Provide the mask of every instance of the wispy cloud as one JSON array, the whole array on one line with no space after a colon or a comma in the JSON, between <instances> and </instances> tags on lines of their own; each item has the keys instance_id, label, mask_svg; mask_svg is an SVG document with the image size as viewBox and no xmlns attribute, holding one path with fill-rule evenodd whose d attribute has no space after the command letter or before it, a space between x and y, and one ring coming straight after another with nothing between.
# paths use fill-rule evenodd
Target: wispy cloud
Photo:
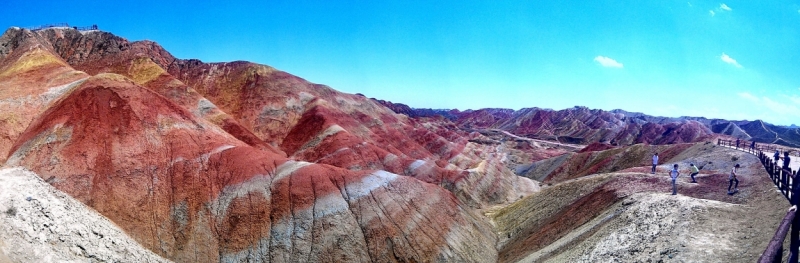
<instances>
[{"instance_id":1,"label":"wispy cloud","mask_svg":"<svg viewBox=\"0 0 800 263\"><path fill-rule=\"evenodd\" d=\"M776 101L767 97L759 97L751 94L747 92L743 92L736 94L740 97L751 102L752 105L766 109L776 114L782 115L783 118L790 117L800 117L800 109L795 105L798 99L796 96L788 99L792 102L786 103Z\"/></svg>"},{"instance_id":2,"label":"wispy cloud","mask_svg":"<svg viewBox=\"0 0 800 263\"><path fill-rule=\"evenodd\" d=\"M800 104L800 96L794 95L788 97L790 101L791 100L794 104Z\"/></svg>"},{"instance_id":3,"label":"wispy cloud","mask_svg":"<svg viewBox=\"0 0 800 263\"><path fill-rule=\"evenodd\" d=\"M760 101L759 98L747 92L742 92L737 94L738 95L742 98L746 99L752 102L758 102Z\"/></svg>"},{"instance_id":4,"label":"wispy cloud","mask_svg":"<svg viewBox=\"0 0 800 263\"><path fill-rule=\"evenodd\" d=\"M693 7L694 6L690 3L692 2L687 2L687 3L689 7Z\"/></svg>"},{"instance_id":5,"label":"wispy cloud","mask_svg":"<svg viewBox=\"0 0 800 263\"><path fill-rule=\"evenodd\" d=\"M725 3L721 3L720 6L713 10L709 10L709 12L712 17L716 15L718 11L719 12L732 11L732 8L731 8L727 5ZM716 13L715 11L716 9Z\"/></svg>"},{"instance_id":6,"label":"wispy cloud","mask_svg":"<svg viewBox=\"0 0 800 263\"><path fill-rule=\"evenodd\" d=\"M741 66L736 60L724 53L722 53L721 57L720 57L723 62L733 65L739 68L742 68L742 64Z\"/></svg>"},{"instance_id":7,"label":"wispy cloud","mask_svg":"<svg viewBox=\"0 0 800 263\"><path fill-rule=\"evenodd\" d=\"M602 65L604 67L606 67L623 68L623 64L618 62L615 60L611 58L603 56L598 56L593 59Z\"/></svg>"}]
</instances>

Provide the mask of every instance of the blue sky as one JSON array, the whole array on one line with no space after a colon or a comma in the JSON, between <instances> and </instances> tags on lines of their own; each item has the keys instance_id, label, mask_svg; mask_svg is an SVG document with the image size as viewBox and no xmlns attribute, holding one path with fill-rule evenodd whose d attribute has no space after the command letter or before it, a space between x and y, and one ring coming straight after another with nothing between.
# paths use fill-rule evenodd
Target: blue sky
<instances>
[{"instance_id":1,"label":"blue sky","mask_svg":"<svg viewBox=\"0 0 800 263\"><path fill-rule=\"evenodd\" d=\"M607 110L620 109L661 116L697 116L735 120L761 119L779 125L800 124L800 1L435 1L326 1L297 3L293 1L233 2L212 4L193 1L99 1L82 3L62 1L3 1L0 5L0 27L20 26L25 27L58 22L79 26L98 25L102 29L133 41L146 39L156 41L178 58L197 58L207 62L245 60L265 64L338 90L406 104L414 107L472 109L491 107L519 109L526 107L561 109L578 105Z\"/></svg>"}]
</instances>

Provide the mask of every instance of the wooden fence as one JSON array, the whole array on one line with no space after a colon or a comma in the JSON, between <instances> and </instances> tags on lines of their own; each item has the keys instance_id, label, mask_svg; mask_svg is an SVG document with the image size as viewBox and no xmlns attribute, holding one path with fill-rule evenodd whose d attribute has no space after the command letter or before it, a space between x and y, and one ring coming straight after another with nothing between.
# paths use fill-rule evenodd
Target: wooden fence
<instances>
[{"instance_id":1,"label":"wooden fence","mask_svg":"<svg viewBox=\"0 0 800 263\"><path fill-rule=\"evenodd\" d=\"M96 25L87 26L83 27L71 26L67 23L51 23L53 24L49 24L32 27L26 28L32 31L35 31L50 28L61 27L65 27L69 28L70 27L76 30L84 31L87 30L98 30L98 26L95 24Z\"/></svg>"},{"instance_id":2,"label":"wooden fence","mask_svg":"<svg viewBox=\"0 0 800 263\"><path fill-rule=\"evenodd\" d=\"M737 148L736 141L722 140L718 139L718 145L731 147L754 154L758 157L773 182L784 197L786 197L790 204L797 206L800 201L800 182L796 182L797 175L797 171L793 171L788 167L782 167L778 164L777 160L773 161L772 156L768 153L776 150L776 147L767 147L756 145L751 148L751 142L746 142L743 144L741 140ZM787 212L775 234L764 252L759 259L759 263L781 262L783 257L783 244L787 234L790 234L789 262L794 263L798 263L798 250L800 250L800 216L796 216L796 210L791 210ZM763 151L767 150L768 154Z\"/></svg>"},{"instance_id":3,"label":"wooden fence","mask_svg":"<svg viewBox=\"0 0 800 263\"><path fill-rule=\"evenodd\" d=\"M774 153L777 149L781 154L788 151L792 155L796 156L800 156L800 151L793 148L788 148L780 147L776 145L772 144L767 144L750 141L742 140L739 141L738 146L735 140L726 140L718 139L718 144L723 146L727 146L751 153L756 155L760 152L764 152L766 154ZM749 147L754 144L753 148Z\"/></svg>"}]
</instances>

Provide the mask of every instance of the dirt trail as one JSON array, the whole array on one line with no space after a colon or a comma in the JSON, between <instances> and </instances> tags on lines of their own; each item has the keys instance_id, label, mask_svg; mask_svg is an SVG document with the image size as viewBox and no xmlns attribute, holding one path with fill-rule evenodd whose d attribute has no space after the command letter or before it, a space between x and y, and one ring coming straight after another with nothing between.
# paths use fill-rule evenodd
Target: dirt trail
<instances>
[{"instance_id":1,"label":"dirt trail","mask_svg":"<svg viewBox=\"0 0 800 263\"><path fill-rule=\"evenodd\" d=\"M793 155L790 156L790 161L789 165L792 170L796 171L800 169L800 157ZM766 153L765 153L770 159L774 161L774 152L768 152ZM783 165L783 153L781 153L781 159L778 163L779 165ZM747 148L743 148L742 147L738 148L739 151L743 151L747 150ZM736 149L735 147L729 146L721 146L731 149Z\"/></svg>"},{"instance_id":2,"label":"dirt trail","mask_svg":"<svg viewBox=\"0 0 800 263\"><path fill-rule=\"evenodd\" d=\"M564 147L564 148L576 151L581 149L585 147L585 145L569 144L544 140L534 139L526 137L522 137L511 133L507 131L499 129L487 129L495 132L500 132L510 137L520 140L530 141L542 144L558 146Z\"/></svg>"}]
</instances>

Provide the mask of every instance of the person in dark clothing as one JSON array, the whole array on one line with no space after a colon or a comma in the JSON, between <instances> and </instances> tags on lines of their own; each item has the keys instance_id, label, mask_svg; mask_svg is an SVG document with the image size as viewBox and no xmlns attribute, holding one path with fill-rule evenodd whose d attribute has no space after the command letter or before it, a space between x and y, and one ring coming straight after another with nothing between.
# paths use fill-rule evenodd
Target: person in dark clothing
<instances>
[{"instance_id":1,"label":"person in dark clothing","mask_svg":"<svg viewBox=\"0 0 800 263\"><path fill-rule=\"evenodd\" d=\"M736 148L738 149L740 144L740 140L741 139L737 138L736 143Z\"/></svg>"},{"instance_id":2,"label":"person in dark clothing","mask_svg":"<svg viewBox=\"0 0 800 263\"><path fill-rule=\"evenodd\" d=\"M777 165L777 163L780 159L780 154L779 150L776 150L776 151L773 157L774 157L774 161Z\"/></svg>"},{"instance_id":3,"label":"person in dark clothing","mask_svg":"<svg viewBox=\"0 0 800 263\"><path fill-rule=\"evenodd\" d=\"M756 142L754 141L752 141L750 147L751 150L754 150L756 145Z\"/></svg>"},{"instance_id":4,"label":"person in dark clothing","mask_svg":"<svg viewBox=\"0 0 800 263\"><path fill-rule=\"evenodd\" d=\"M789 157L789 153L787 150L785 153L784 151L783 164L783 169L789 169L790 171L790 162L791 158Z\"/></svg>"}]
</instances>

